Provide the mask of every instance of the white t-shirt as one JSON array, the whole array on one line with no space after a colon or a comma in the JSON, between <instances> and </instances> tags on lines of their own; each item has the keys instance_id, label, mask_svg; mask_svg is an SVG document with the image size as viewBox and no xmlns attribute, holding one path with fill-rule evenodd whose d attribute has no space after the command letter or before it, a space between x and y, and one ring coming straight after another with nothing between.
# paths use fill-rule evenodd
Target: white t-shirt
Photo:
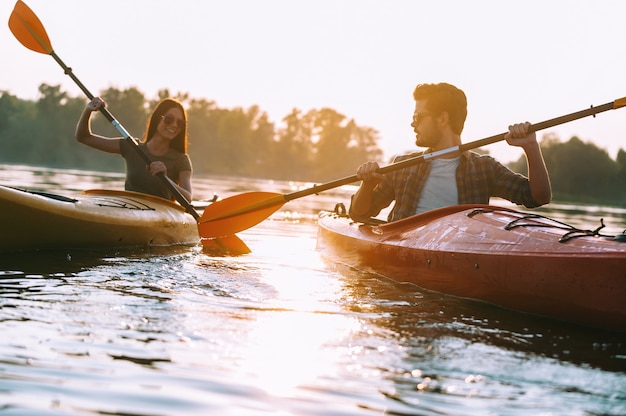
<instances>
[{"instance_id":1,"label":"white t-shirt","mask_svg":"<svg viewBox=\"0 0 626 416\"><path fill-rule=\"evenodd\" d=\"M418 214L438 208L458 204L458 190L456 180L456 171L460 161L460 157L449 159L434 159L431 163L431 168L418 202L417 208L415 213Z\"/></svg>"}]
</instances>

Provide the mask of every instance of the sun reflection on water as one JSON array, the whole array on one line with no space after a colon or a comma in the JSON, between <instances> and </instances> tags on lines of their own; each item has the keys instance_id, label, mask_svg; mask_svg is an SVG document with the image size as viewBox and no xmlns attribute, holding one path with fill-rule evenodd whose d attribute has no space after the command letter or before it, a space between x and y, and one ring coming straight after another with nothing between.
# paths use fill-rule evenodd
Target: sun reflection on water
<instances>
[{"instance_id":1,"label":"sun reflection on water","mask_svg":"<svg viewBox=\"0 0 626 416\"><path fill-rule=\"evenodd\" d=\"M251 386L274 397L301 397L313 387L341 372L352 371L347 367L354 362L351 356L358 351L342 347L346 342L365 330L361 319L342 306L346 296L342 279L330 277L324 262L315 249L315 234L303 224L293 225L293 231L302 233L302 238L295 238L283 221L267 221L252 231L239 235L255 249L245 259L245 270L239 272L257 280L258 293L248 295L251 301L246 309L234 312L247 320L244 330L238 332L239 341L237 350L225 355L221 359L234 361L237 372L236 379L241 383Z\"/></svg>"},{"instance_id":2,"label":"sun reflection on water","mask_svg":"<svg viewBox=\"0 0 626 416\"><path fill-rule=\"evenodd\" d=\"M271 395L284 397L297 395L297 390L306 385L310 385L336 373L338 356L336 345L343 339L360 330L361 325L358 320L348 316L296 311L279 311L264 314L257 322L254 328L247 336L247 348L243 351L238 365L243 377Z\"/></svg>"}]
</instances>

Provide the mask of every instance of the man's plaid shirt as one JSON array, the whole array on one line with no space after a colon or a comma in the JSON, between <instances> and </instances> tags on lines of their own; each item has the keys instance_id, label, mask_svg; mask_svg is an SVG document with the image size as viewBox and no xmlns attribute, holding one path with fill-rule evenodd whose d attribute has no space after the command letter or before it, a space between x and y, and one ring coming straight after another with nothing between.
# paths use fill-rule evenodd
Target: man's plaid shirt
<instances>
[{"instance_id":1,"label":"man's plaid shirt","mask_svg":"<svg viewBox=\"0 0 626 416\"><path fill-rule=\"evenodd\" d=\"M540 206L532 197L528 178L512 171L490 156L478 154L470 151L461 153L459 165L456 172L459 204L488 204L490 197L499 197L529 208ZM430 170L431 161L425 161L413 166L387 173L381 183L377 185L373 192L373 197L370 211L366 215L352 218L356 220L364 220L377 215L393 201L396 201L387 221L395 221L415 214L418 202ZM419 155L421 153L414 153L395 157L395 162Z\"/></svg>"}]
</instances>

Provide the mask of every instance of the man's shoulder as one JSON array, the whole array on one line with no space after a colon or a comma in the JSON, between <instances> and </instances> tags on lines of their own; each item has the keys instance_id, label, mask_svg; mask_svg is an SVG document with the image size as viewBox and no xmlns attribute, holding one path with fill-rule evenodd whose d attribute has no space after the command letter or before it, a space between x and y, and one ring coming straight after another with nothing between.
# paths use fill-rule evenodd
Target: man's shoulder
<instances>
[{"instance_id":1,"label":"man's shoulder","mask_svg":"<svg viewBox=\"0 0 626 416\"><path fill-rule=\"evenodd\" d=\"M403 153L405 154L395 155L392 159L393 163L412 158L417 157L422 155L426 152L424 151L415 151L417 152Z\"/></svg>"},{"instance_id":2,"label":"man's shoulder","mask_svg":"<svg viewBox=\"0 0 626 416\"><path fill-rule=\"evenodd\" d=\"M494 162L497 160L490 155L486 153L476 153L478 152L468 150L462 153L462 156L466 158L466 159L470 161L475 161Z\"/></svg>"},{"instance_id":3,"label":"man's shoulder","mask_svg":"<svg viewBox=\"0 0 626 416\"><path fill-rule=\"evenodd\" d=\"M501 172L502 169L507 169L504 165L489 154L483 154L471 151L467 151L462 153L461 162L460 164L462 169L467 170L477 170L484 171Z\"/></svg>"}]
</instances>

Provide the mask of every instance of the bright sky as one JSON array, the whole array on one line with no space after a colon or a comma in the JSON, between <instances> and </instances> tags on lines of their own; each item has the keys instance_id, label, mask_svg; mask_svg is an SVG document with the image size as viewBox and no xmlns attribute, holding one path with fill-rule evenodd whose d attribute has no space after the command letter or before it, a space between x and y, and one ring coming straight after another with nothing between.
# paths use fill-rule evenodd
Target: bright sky
<instances>
[{"instance_id":1,"label":"bright sky","mask_svg":"<svg viewBox=\"0 0 626 416\"><path fill-rule=\"evenodd\" d=\"M304 111L328 106L361 124L379 130L381 146L387 156L415 149L411 120L413 109L412 91L417 83L444 81L455 84L467 93L470 109L462 139L466 142L505 132L508 124L521 121L538 122L626 96L626 49L623 30L626 0L529 0L516 2L492 0L425 1L361 0L115 0L97 1L71 0L26 0L46 29L56 53L94 94L111 86L123 89L134 86L153 99L159 89L168 88L172 93L187 92L194 98L205 98L227 108L257 105L277 124L295 107ZM15 2L8 0L0 2L0 15L5 22L0 26L0 88L25 99L37 99L40 83L57 84L74 96L83 95L52 57L26 50L10 33L7 23ZM574 135L605 148L614 159L619 148L626 148L626 107L549 129L565 141ZM505 162L519 158L521 151L502 143L489 146L491 154Z\"/></svg>"}]
</instances>

